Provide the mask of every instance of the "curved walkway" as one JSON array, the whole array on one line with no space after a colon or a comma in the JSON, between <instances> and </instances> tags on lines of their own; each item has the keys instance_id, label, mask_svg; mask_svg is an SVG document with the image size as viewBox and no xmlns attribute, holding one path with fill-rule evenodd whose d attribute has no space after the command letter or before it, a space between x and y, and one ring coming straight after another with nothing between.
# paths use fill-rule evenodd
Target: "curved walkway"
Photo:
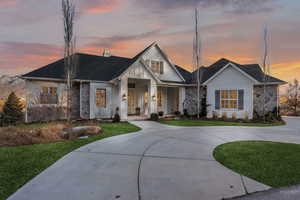
<instances>
[{"instance_id":1,"label":"curved walkway","mask_svg":"<svg viewBox=\"0 0 300 200\"><path fill-rule=\"evenodd\" d=\"M215 200L243 195L249 193L269 189L269 187L231 171L215 161L212 155L213 149L217 146L224 143L241 140L261 140L300 143L300 130L297 126L299 119L287 119L289 125L278 127L174 127L148 121L136 121L132 123L144 129L135 133L109 138L89 144L67 155L39 175L11 196L8 200L51 200L55 199L70 200L111 200L115 199L130 200L197 200Z\"/></svg>"}]
</instances>

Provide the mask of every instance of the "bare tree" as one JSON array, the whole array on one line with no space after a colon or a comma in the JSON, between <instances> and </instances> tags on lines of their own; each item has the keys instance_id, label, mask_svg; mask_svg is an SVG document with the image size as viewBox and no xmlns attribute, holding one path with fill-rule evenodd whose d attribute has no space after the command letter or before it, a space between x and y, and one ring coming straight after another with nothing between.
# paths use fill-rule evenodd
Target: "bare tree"
<instances>
[{"instance_id":1,"label":"bare tree","mask_svg":"<svg viewBox=\"0 0 300 200\"><path fill-rule=\"evenodd\" d=\"M268 55L269 57L268 50L268 30L267 26L264 27L263 36L264 45L263 62L263 117L264 121L267 119L265 118L266 112L266 87L268 80L268 75L270 71L270 66L268 62Z\"/></svg>"},{"instance_id":2,"label":"bare tree","mask_svg":"<svg viewBox=\"0 0 300 200\"><path fill-rule=\"evenodd\" d=\"M75 54L76 43L76 39L74 33L75 11L75 4L73 3L69 0L62 0L62 11L63 15L64 33L64 61L65 73L65 77L67 88L67 120L69 121L71 120L71 116L72 94L72 88L74 77L75 79L77 64L77 58Z\"/></svg>"},{"instance_id":3,"label":"bare tree","mask_svg":"<svg viewBox=\"0 0 300 200\"><path fill-rule=\"evenodd\" d=\"M201 41L200 34L199 17L199 13L197 8L195 8L195 32L193 46L193 52L194 68L194 72L196 69L196 73L197 93L197 118L200 118L200 95L202 76L202 71L200 66L201 64Z\"/></svg>"}]
</instances>

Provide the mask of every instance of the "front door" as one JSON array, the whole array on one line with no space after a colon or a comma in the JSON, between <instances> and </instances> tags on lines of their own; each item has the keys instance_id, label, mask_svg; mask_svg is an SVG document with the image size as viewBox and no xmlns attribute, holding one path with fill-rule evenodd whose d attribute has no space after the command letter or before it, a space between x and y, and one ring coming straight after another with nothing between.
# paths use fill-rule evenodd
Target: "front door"
<instances>
[{"instance_id":1,"label":"front door","mask_svg":"<svg viewBox=\"0 0 300 200\"><path fill-rule=\"evenodd\" d=\"M131 115L135 114L136 113L135 109L136 107L135 103L136 105L136 95L134 90L130 89L128 89L128 114Z\"/></svg>"}]
</instances>

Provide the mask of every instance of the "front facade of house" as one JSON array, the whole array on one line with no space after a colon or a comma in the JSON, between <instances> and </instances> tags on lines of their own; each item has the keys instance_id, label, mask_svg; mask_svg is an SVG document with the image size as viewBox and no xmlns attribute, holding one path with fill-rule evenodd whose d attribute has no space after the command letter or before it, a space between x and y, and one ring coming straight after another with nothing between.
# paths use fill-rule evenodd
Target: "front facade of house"
<instances>
[{"instance_id":1,"label":"front facade of house","mask_svg":"<svg viewBox=\"0 0 300 200\"><path fill-rule=\"evenodd\" d=\"M72 114L73 118L89 119L112 118L117 111L120 115L122 120L127 120L134 116L149 118L151 113L162 112L166 115L172 115L179 110L182 114L185 108L191 115L196 113L197 91L193 79L197 73L191 73L172 63L157 44L153 43L133 58L125 58L107 55L101 56L82 54L77 54L79 62L77 72L72 91ZM260 111L261 91L261 72L259 66L255 65L242 66L225 59L222 59L210 66L200 68L202 76L202 82L201 99L205 98L208 105L207 117L222 116L225 112L227 117L252 118L254 110ZM22 76L26 80L27 96L27 112L26 117L27 121L54 120L64 117L64 109L66 105L66 88L63 77L63 59ZM268 93L268 111L278 107L278 86L284 82L270 76L267 83Z\"/></svg>"}]
</instances>

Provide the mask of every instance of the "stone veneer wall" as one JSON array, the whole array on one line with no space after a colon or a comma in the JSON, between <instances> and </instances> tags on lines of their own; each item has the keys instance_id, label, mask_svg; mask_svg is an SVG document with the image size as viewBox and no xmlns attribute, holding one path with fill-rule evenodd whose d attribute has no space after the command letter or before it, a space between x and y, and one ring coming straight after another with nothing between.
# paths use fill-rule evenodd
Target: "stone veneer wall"
<instances>
[{"instance_id":1,"label":"stone veneer wall","mask_svg":"<svg viewBox=\"0 0 300 200\"><path fill-rule=\"evenodd\" d=\"M79 119L80 117L80 85L79 83L75 83L73 87L72 88L72 103L71 108L72 118L75 119Z\"/></svg>"},{"instance_id":2,"label":"stone veneer wall","mask_svg":"<svg viewBox=\"0 0 300 200\"><path fill-rule=\"evenodd\" d=\"M82 83L81 88L81 118L88 119L90 118L90 84L88 83Z\"/></svg>"},{"instance_id":3,"label":"stone veneer wall","mask_svg":"<svg viewBox=\"0 0 300 200\"><path fill-rule=\"evenodd\" d=\"M266 113L274 110L278 105L277 106L278 98L278 86L276 85L268 85L266 86L265 111ZM254 86L253 93L253 104L254 112L261 116L263 115L264 95L264 86Z\"/></svg>"},{"instance_id":4,"label":"stone veneer wall","mask_svg":"<svg viewBox=\"0 0 300 200\"><path fill-rule=\"evenodd\" d=\"M193 115L197 114L197 87L187 87L185 93L186 97L185 95L184 105L184 109L187 109L188 113L188 114ZM206 96L207 91L206 88L201 88L200 93L200 110L202 109L201 106L201 99Z\"/></svg>"}]
</instances>

